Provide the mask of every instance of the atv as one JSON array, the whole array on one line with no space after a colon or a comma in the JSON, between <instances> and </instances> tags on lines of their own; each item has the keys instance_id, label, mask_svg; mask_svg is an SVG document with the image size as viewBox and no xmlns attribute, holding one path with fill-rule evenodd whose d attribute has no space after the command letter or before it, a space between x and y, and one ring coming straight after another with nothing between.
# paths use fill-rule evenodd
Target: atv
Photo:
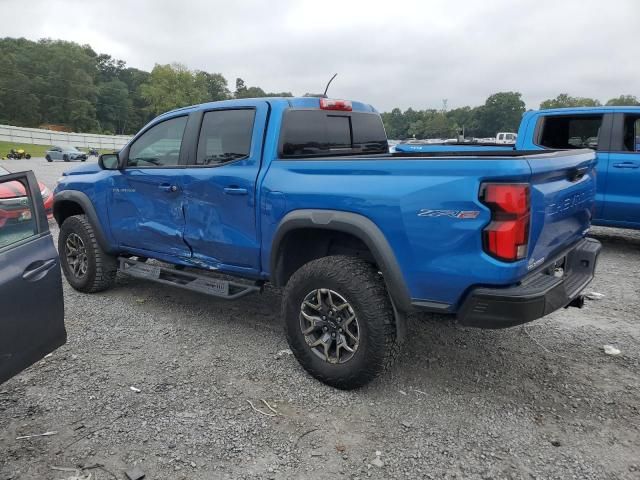
<instances>
[{"instance_id":1,"label":"atv","mask_svg":"<svg viewBox=\"0 0 640 480\"><path fill-rule=\"evenodd\" d=\"M8 159L30 159L31 155L28 153L26 153L24 149L11 149L7 156Z\"/></svg>"}]
</instances>

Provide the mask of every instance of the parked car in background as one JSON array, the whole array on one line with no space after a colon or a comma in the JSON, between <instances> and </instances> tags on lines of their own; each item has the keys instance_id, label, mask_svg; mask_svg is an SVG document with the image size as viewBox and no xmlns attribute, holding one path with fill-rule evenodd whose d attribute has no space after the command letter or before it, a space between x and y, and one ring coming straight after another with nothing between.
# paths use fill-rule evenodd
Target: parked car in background
<instances>
[{"instance_id":1,"label":"parked car in background","mask_svg":"<svg viewBox=\"0 0 640 480\"><path fill-rule=\"evenodd\" d=\"M524 151L591 148L596 151L598 162L597 166L595 207L592 223L598 225L625 228L640 229L640 146L636 140L640 132L640 107L634 106L622 107L586 107L554 109L527 112L523 117L515 149Z\"/></svg>"},{"instance_id":2,"label":"parked car in background","mask_svg":"<svg viewBox=\"0 0 640 480\"><path fill-rule=\"evenodd\" d=\"M9 173L0 168L0 383L4 382L66 342L66 332L64 324L64 308L61 275L59 260L49 228L43 197L43 185L37 182L32 172Z\"/></svg>"},{"instance_id":3,"label":"parked car in background","mask_svg":"<svg viewBox=\"0 0 640 480\"><path fill-rule=\"evenodd\" d=\"M24 186L19 182L16 181L0 183L0 229L6 225L15 224L22 222L30 218L30 211ZM48 218L52 218L53 196L49 188L41 182L38 182L38 187L43 200L45 212ZM0 166L0 177L11 174L5 169Z\"/></svg>"},{"instance_id":4,"label":"parked car in background","mask_svg":"<svg viewBox=\"0 0 640 480\"><path fill-rule=\"evenodd\" d=\"M45 157L48 162L51 162L55 160L72 161L80 160L81 161L86 161L88 157L86 153L79 150L74 146L70 145L64 146L54 146L49 150L46 153Z\"/></svg>"}]
</instances>

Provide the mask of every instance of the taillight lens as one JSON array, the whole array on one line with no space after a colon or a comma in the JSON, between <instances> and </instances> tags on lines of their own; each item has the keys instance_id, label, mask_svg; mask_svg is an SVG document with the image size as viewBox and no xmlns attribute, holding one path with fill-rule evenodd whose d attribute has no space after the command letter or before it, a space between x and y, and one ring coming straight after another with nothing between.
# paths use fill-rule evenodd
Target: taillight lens
<instances>
[{"instance_id":1,"label":"taillight lens","mask_svg":"<svg viewBox=\"0 0 640 480\"><path fill-rule=\"evenodd\" d=\"M514 184L486 183L481 186L480 199L491 211L491 223L483 230L483 239L485 251L496 258L506 261L516 261L527 257L530 219L529 185L525 184Z\"/></svg>"},{"instance_id":2,"label":"taillight lens","mask_svg":"<svg viewBox=\"0 0 640 480\"><path fill-rule=\"evenodd\" d=\"M342 100L321 98L320 101L320 108L324 110L350 111L352 111L352 105L351 101L346 100Z\"/></svg>"}]
</instances>

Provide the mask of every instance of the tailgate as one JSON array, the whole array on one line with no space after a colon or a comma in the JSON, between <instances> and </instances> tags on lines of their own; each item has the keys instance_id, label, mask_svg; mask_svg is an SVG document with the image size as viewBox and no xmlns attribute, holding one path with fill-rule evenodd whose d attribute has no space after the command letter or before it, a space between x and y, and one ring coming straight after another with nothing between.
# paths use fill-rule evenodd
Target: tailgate
<instances>
[{"instance_id":1,"label":"tailgate","mask_svg":"<svg viewBox=\"0 0 640 480\"><path fill-rule=\"evenodd\" d=\"M529 254L528 259L528 269L532 270L550 259L556 253L581 239L590 226L595 194L595 174L596 156L592 150L574 150L527 156L532 173L531 182L531 212L532 216Z\"/></svg>"}]
</instances>

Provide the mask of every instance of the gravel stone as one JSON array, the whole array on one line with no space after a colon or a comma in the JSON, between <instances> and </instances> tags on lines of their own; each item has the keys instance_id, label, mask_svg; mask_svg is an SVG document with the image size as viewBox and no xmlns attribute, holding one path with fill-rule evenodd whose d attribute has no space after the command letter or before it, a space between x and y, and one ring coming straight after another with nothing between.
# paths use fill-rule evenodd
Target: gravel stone
<instances>
[{"instance_id":1,"label":"gravel stone","mask_svg":"<svg viewBox=\"0 0 640 480\"><path fill-rule=\"evenodd\" d=\"M406 342L395 366L373 383L357 391L339 391L323 385L306 374L291 355L276 353L287 349L280 313L281 291L268 286L263 294L250 296L232 303L119 275L114 289L92 295L80 294L64 284L68 344L0 387L0 479L59 479L51 465L73 468L98 464L120 476L133 465L143 465L147 478L230 479L418 478L447 479L639 479L640 440L640 232L594 228L591 234L604 243L596 278L587 289L605 295L596 301L587 300L584 309L563 309L525 326L502 330L466 329L438 315L410 315ZM2 162L13 171L31 170L50 187L69 164L34 159ZM263 398L280 413L268 418L250 409L247 400L261 406ZM17 441L15 437L54 430L57 435ZM616 356L604 355L602 345L615 345L622 353ZM95 478L111 478L102 470L94 469ZM140 386L143 392L133 395L130 385ZM323 457L312 457L309 452L322 449ZM383 458L372 457L375 451L385 452ZM561 438L559 449L550 443ZM348 456L335 449L343 445Z\"/></svg>"}]
</instances>

